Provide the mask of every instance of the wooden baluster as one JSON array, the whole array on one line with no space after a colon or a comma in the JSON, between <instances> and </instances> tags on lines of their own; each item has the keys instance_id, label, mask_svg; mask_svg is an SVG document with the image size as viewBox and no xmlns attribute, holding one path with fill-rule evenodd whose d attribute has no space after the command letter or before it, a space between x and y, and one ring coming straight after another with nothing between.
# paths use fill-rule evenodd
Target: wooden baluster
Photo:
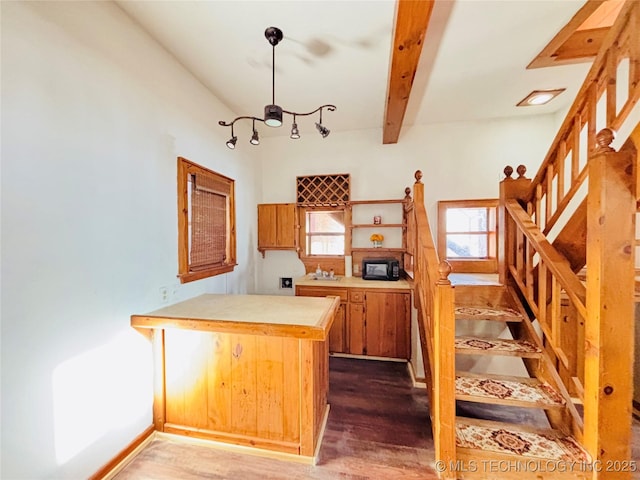
<instances>
[{"instance_id":1,"label":"wooden baluster","mask_svg":"<svg viewBox=\"0 0 640 480\"><path fill-rule=\"evenodd\" d=\"M556 193L557 197L557 205L561 204L564 198L565 190L565 165L567 153L567 144L566 140L561 140L556 160L557 168L557 189Z\"/></svg>"},{"instance_id":2,"label":"wooden baluster","mask_svg":"<svg viewBox=\"0 0 640 480\"><path fill-rule=\"evenodd\" d=\"M554 164L550 163L547 169L545 191L546 189L545 214L545 227L549 222L552 216L553 212L553 204L554 206L553 197L553 186L554 168Z\"/></svg>"},{"instance_id":3,"label":"wooden baluster","mask_svg":"<svg viewBox=\"0 0 640 480\"><path fill-rule=\"evenodd\" d=\"M594 459L605 465L615 462L629 462L631 455L631 407L633 387L634 315L633 293L634 289L633 239L635 234L635 216L636 206L633 182L633 163L638 152L626 151L617 153L609 146L614 136L609 128L598 133L595 154L589 161L589 187L587 225L587 315L585 327L584 444ZM618 470L600 472L599 480L624 480L631 478L631 473Z\"/></svg>"},{"instance_id":4,"label":"wooden baluster","mask_svg":"<svg viewBox=\"0 0 640 480\"><path fill-rule=\"evenodd\" d=\"M571 164L571 182L570 189L574 184L579 175L580 171L579 165L580 163L580 139L582 124L582 116L578 113L575 118L573 124L573 130L572 134L573 136L572 155Z\"/></svg>"}]
</instances>

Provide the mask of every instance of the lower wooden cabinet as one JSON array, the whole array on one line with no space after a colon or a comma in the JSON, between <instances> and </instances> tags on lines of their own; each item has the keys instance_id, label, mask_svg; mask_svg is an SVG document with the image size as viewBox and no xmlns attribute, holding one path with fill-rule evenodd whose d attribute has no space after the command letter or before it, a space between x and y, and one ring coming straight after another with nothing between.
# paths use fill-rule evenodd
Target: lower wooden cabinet
<instances>
[{"instance_id":1,"label":"lower wooden cabinet","mask_svg":"<svg viewBox=\"0 0 640 480\"><path fill-rule=\"evenodd\" d=\"M321 297L332 296L338 296L341 300L340 306L335 316L333 324L329 333L329 351L332 353L346 353L348 350L348 344L346 328L347 320L347 303L348 293L346 288L332 288L309 286L296 286L296 296L303 296Z\"/></svg>"},{"instance_id":2,"label":"lower wooden cabinet","mask_svg":"<svg viewBox=\"0 0 640 480\"><path fill-rule=\"evenodd\" d=\"M410 293L405 291L378 289L362 289L331 287L298 286L296 288L296 296L341 296L341 305L329 335L329 352L334 353L342 353L382 357L410 359Z\"/></svg>"}]
</instances>

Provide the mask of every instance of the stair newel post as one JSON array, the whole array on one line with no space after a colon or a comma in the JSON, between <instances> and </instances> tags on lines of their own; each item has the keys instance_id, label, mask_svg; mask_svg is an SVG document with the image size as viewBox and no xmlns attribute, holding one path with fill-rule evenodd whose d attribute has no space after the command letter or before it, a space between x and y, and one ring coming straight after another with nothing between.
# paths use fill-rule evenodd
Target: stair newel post
<instances>
[{"instance_id":1,"label":"stair newel post","mask_svg":"<svg viewBox=\"0 0 640 480\"><path fill-rule=\"evenodd\" d=\"M435 455L436 459L444 463L441 478L456 478L455 466L456 462L455 405L455 327L454 290L448 277L451 272L451 266L448 262L443 260L438 267L439 278L436 283L435 288L436 293L434 308L434 334L435 370L433 390L433 397L435 414L434 437Z\"/></svg>"},{"instance_id":2,"label":"stair newel post","mask_svg":"<svg viewBox=\"0 0 640 480\"><path fill-rule=\"evenodd\" d=\"M587 202L587 315L585 322L584 445L589 452L603 467L594 479L631 479L630 469L613 467L628 464L631 457L631 439L634 343L634 248L636 207L633 164L635 151L616 152L610 146L615 132L607 128L596 134L597 147L588 160L589 188Z\"/></svg>"},{"instance_id":3,"label":"stair newel post","mask_svg":"<svg viewBox=\"0 0 640 480\"><path fill-rule=\"evenodd\" d=\"M531 184L531 180L525 177L526 169L524 165L517 166L518 179L512 178L513 170L512 166L506 166L503 171L505 175L505 179L500 182L499 193L499 201L497 217L498 223L497 234L498 270L500 283L506 284L507 277L510 263L514 262L517 254L516 237L516 232L508 218L505 206L506 200L516 199L524 203L528 196Z\"/></svg>"}]
</instances>

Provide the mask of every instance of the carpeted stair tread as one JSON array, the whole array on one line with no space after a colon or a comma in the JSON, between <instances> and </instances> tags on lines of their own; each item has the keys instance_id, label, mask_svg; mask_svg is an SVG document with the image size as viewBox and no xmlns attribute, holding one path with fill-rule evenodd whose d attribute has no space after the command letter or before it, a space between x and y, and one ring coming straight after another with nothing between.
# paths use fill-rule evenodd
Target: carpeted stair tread
<instances>
[{"instance_id":1,"label":"carpeted stair tread","mask_svg":"<svg viewBox=\"0 0 640 480\"><path fill-rule=\"evenodd\" d=\"M520 322L524 319L521 313L513 309L504 307L498 308L494 308L479 306L455 306L455 318L458 320L488 320L508 322Z\"/></svg>"},{"instance_id":2,"label":"carpeted stair tread","mask_svg":"<svg viewBox=\"0 0 640 480\"><path fill-rule=\"evenodd\" d=\"M539 358L542 352L537 346L530 342L525 340L500 339L496 338L486 338L467 336L460 336L455 339L456 353L460 354L477 355L501 355L516 356L530 358Z\"/></svg>"},{"instance_id":3,"label":"carpeted stair tread","mask_svg":"<svg viewBox=\"0 0 640 480\"><path fill-rule=\"evenodd\" d=\"M473 455L481 456L477 451L489 452L493 454L514 456L560 462L574 462L587 464L591 461L588 454L573 437L567 436L556 430L528 428L505 423L456 417L456 448L461 449L467 449L475 451Z\"/></svg>"},{"instance_id":4,"label":"carpeted stair tread","mask_svg":"<svg viewBox=\"0 0 640 480\"><path fill-rule=\"evenodd\" d=\"M548 384L533 378L518 377L484 374L474 374L466 372L456 372L456 399L459 400L534 408L560 408L564 406L565 402L561 395Z\"/></svg>"}]
</instances>

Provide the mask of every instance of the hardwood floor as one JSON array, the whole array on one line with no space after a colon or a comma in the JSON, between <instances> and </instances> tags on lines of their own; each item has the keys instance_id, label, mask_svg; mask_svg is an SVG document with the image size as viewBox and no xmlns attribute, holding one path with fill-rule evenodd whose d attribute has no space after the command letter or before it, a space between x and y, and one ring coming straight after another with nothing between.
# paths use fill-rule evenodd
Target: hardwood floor
<instances>
[{"instance_id":1,"label":"hardwood floor","mask_svg":"<svg viewBox=\"0 0 640 480\"><path fill-rule=\"evenodd\" d=\"M330 414L317 465L313 466L256 456L224 451L216 448L163 439L155 439L122 471L116 476L115 480L201 480L205 479L244 480L401 480L410 479L433 480L438 478L433 468L434 452L425 390L412 388L405 364L399 363L331 357L330 362ZM479 406L459 401L458 411L460 415L535 424L546 421L543 415L508 407L483 404ZM634 437L632 459L640 463L640 422L633 420ZM635 472L631 478L640 480L640 472Z\"/></svg>"},{"instance_id":2,"label":"hardwood floor","mask_svg":"<svg viewBox=\"0 0 640 480\"><path fill-rule=\"evenodd\" d=\"M322 480L353 480L438 479L433 467L433 443L431 438L426 391L413 388L404 363L397 363L332 357L330 361L330 414L317 465L313 466L256 456L224 451L206 446L193 445L157 438L137 456L127 467L116 476L116 480L219 479L249 480L253 479Z\"/></svg>"}]
</instances>

